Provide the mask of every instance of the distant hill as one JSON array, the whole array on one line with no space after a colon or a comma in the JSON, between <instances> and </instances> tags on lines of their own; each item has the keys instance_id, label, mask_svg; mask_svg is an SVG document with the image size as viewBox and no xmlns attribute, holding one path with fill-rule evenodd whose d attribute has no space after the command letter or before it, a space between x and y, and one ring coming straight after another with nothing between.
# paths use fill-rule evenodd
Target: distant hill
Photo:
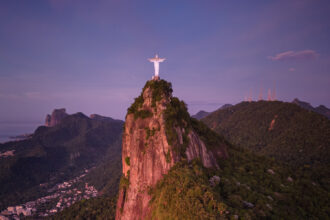
<instances>
[{"instance_id":1,"label":"distant hill","mask_svg":"<svg viewBox=\"0 0 330 220\"><path fill-rule=\"evenodd\" d=\"M211 112L207 112L202 110L200 111L194 115L193 115L190 117L195 118L199 120L209 115ZM228 107L234 106L230 104L226 104L224 105L217 110L223 109L230 108Z\"/></svg>"},{"instance_id":2,"label":"distant hill","mask_svg":"<svg viewBox=\"0 0 330 220\"><path fill-rule=\"evenodd\" d=\"M227 109L215 111L201 120L217 132L225 136L228 140L236 145L247 148L253 151L266 156L272 157L295 166L313 166L329 164L330 154L329 148L330 146L330 121L318 114L301 108L295 104L276 101L273 102L263 101L257 102L243 102Z\"/></svg>"},{"instance_id":3,"label":"distant hill","mask_svg":"<svg viewBox=\"0 0 330 220\"><path fill-rule=\"evenodd\" d=\"M199 120L209 115L210 113L211 112L207 112L202 110L200 111L194 115L192 115L192 117L198 119Z\"/></svg>"},{"instance_id":4,"label":"distant hill","mask_svg":"<svg viewBox=\"0 0 330 220\"><path fill-rule=\"evenodd\" d=\"M227 109L228 108L234 106L231 104L224 104L223 106L218 109L219 110Z\"/></svg>"},{"instance_id":5,"label":"distant hill","mask_svg":"<svg viewBox=\"0 0 330 220\"><path fill-rule=\"evenodd\" d=\"M116 187L119 180L121 167L119 161L121 157L121 137L123 121L110 119L104 120L96 120L88 117L81 113L77 113L72 115L68 115L61 119L60 123L55 123L53 127L39 126L31 137L25 140L9 142L4 144L0 144L0 153L7 155L0 158L0 210L10 205L16 205L39 197L45 193L52 185L76 176L85 170L93 167L97 167L86 178L98 185L98 190L102 190L108 183L102 183L98 184L98 180L102 178L108 180L109 173L115 173ZM45 188L38 187L40 184L50 186ZM106 164L110 167L105 170L102 164ZM119 164L112 167L111 162Z\"/></svg>"},{"instance_id":6,"label":"distant hill","mask_svg":"<svg viewBox=\"0 0 330 220\"><path fill-rule=\"evenodd\" d=\"M314 108L310 103L302 101L297 98L296 98L291 102L307 110L316 112L320 114L325 116L330 119L330 109L329 109L323 105L319 105L319 106Z\"/></svg>"}]
</instances>

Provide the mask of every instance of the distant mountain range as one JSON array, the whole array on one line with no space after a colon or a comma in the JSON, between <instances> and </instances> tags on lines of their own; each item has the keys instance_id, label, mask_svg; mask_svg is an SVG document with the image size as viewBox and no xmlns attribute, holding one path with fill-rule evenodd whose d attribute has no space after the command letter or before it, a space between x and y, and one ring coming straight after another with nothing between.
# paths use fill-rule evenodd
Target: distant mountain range
<instances>
[{"instance_id":1,"label":"distant mountain range","mask_svg":"<svg viewBox=\"0 0 330 220\"><path fill-rule=\"evenodd\" d=\"M330 119L330 109L323 105L319 105L319 106L314 108L310 103L303 101L302 101L297 98L296 98L291 102L307 110L315 112L325 116ZM199 120L207 116L213 112L207 112L203 110L202 110L191 116ZM219 110L234 106L231 104L226 104L224 105L215 111Z\"/></svg>"},{"instance_id":2,"label":"distant mountain range","mask_svg":"<svg viewBox=\"0 0 330 220\"><path fill-rule=\"evenodd\" d=\"M64 110L60 110L61 114L61 118L54 118L58 111L54 110L55 114L49 117L47 117L51 123L46 126L40 126L36 130L30 137L24 140L8 142L0 145L0 210L12 205L17 205L37 198L46 195L49 190L56 184L73 178L84 173L86 169L94 168L85 178L85 181L93 184L101 193L109 192L109 187L107 188L111 181L115 181L110 190L116 193L120 176L121 140L123 121L114 119L107 117L95 115L91 118L81 113L69 115Z\"/></svg>"},{"instance_id":3,"label":"distant mountain range","mask_svg":"<svg viewBox=\"0 0 330 220\"><path fill-rule=\"evenodd\" d=\"M291 102L307 110L316 112L320 114L325 116L330 119L330 109L323 105L319 105L319 106L314 108L311 104L307 102L301 101L297 98L296 98Z\"/></svg>"},{"instance_id":4,"label":"distant mountain range","mask_svg":"<svg viewBox=\"0 0 330 220\"><path fill-rule=\"evenodd\" d=\"M209 115L211 112L207 112L202 110L200 111L194 115L190 116L199 120ZM234 105L231 104L226 104L224 105L217 110L219 110L228 108Z\"/></svg>"}]
</instances>

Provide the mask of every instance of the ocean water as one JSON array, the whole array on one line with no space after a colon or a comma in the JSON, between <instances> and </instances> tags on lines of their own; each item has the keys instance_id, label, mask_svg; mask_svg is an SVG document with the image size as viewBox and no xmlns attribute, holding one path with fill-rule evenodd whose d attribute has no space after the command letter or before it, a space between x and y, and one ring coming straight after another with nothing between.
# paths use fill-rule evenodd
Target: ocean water
<instances>
[{"instance_id":1,"label":"ocean water","mask_svg":"<svg viewBox=\"0 0 330 220\"><path fill-rule=\"evenodd\" d=\"M43 125L43 123L41 122L0 122L0 143L6 142L12 139L9 138L15 136L16 136L24 134L29 134L34 132L39 126Z\"/></svg>"}]
</instances>

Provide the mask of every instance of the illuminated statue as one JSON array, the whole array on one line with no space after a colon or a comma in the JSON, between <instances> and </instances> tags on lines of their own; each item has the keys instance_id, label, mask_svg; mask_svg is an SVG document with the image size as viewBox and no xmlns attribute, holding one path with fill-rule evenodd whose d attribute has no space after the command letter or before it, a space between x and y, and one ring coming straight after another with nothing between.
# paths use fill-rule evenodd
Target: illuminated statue
<instances>
[{"instance_id":1,"label":"illuminated statue","mask_svg":"<svg viewBox=\"0 0 330 220\"><path fill-rule=\"evenodd\" d=\"M164 58L158 58L158 57L157 53L154 58L150 58L149 61L154 63L155 75L154 77L157 78L159 78L159 63L164 61L166 59Z\"/></svg>"}]
</instances>

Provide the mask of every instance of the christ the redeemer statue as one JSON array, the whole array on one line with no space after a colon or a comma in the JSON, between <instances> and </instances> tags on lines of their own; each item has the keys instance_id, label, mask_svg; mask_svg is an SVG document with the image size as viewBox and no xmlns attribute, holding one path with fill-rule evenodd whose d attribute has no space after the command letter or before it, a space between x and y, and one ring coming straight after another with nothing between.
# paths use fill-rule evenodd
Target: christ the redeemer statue
<instances>
[{"instance_id":1,"label":"christ the redeemer statue","mask_svg":"<svg viewBox=\"0 0 330 220\"><path fill-rule=\"evenodd\" d=\"M154 63L155 74L155 78L159 78L159 63L164 61L166 59L164 58L158 58L158 57L157 53L154 58L150 58L149 61Z\"/></svg>"}]
</instances>

